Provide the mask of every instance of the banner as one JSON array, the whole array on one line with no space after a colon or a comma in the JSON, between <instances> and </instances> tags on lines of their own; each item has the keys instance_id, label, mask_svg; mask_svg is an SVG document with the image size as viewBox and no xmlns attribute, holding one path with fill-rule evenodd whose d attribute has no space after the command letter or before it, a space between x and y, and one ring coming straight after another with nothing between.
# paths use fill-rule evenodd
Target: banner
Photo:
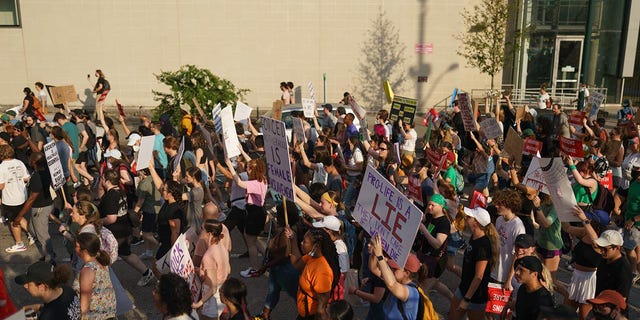
<instances>
[{"instance_id":1,"label":"banner","mask_svg":"<svg viewBox=\"0 0 640 320\"><path fill-rule=\"evenodd\" d=\"M547 187L546 182L543 175L542 170L540 167L539 160L540 158L534 156L523 179L522 183L525 185L545 194L549 194L549 191Z\"/></svg>"},{"instance_id":2,"label":"banner","mask_svg":"<svg viewBox=\"0 0 640 320\"><path fill-rule=\"evenodd\" d=\"M424 202L422 197L421 186L421 181L418 175L416 174L409 174L408 179L408 197L414 201L414 203L415 203L421 206L424 206Z\"/></svg>"},{"instance_id":3,"label":"banner","mask_svg":"<svg viewBox=\"0 0 640 320\"><path fill-rule=\"evenodd\" d=\"M567 171L563 163L562 159L558 157L559 158L543 158L539 159L540 167L542 171L542 175L545 181L557 215L560 221L565 222L581 221L571 213L577 203L573 192L572 187L567 175Z\"/></svg>"},{"instance_id":4,"label":"banner","mask_svg":"<svg viewBox=\"0 0 640 320\"><path fill-rule=\"evenodd\" d=\"M417 100L403 97L395 95L392 102L390 113L390 120L393 124L397 119L402 119L406 123L413 124L415 114L417 106Z\"/></svg>"},{"instance_id":5,"label":"banner","mask_svg":"<svg viewBox=\"0 0 640 320\"><path fill-rule=\"evenodd\" d=\"M514 158L517 165L520 165L522 161L522 156L525 142L517 133L513 128L509 128L506 139L504 145L504 149L508 154Z\"/></svg>"},{"instance_id":6,"label":"banner","mask_svg":"<svg viewBox=\"0 0 640 320\"><path fill-rule=\"evenodd\" d=\"M136 170L140 170L148 168L151 160L153 157L153 149L155 141L155 135L150 136L144 136L141 138L140 147L137 158L136 163Z\"/></svg>"},{"instance_id":7,"label":"banner","mask_svg":"<svg viewBox=\"0 0 640 320\"><path fill-rule=\"evenodd\" d=\"M525 141L522 154L534 156L539 152L541 151L542 147L542 142L536 140L532 138L527 138Z\"/></svg>"},{"instance_id":8,"label":"banner","mask_svg":"<svg viewBox=\"0 0 640 320\"><path fill-rule=\"evenodd\" d=\"M475 122L473 113L473 109L471 103L470 98L467 93L458 93L458 104L460 108L464 126L464 130L468 132L476 131Z\"/></svg>"},{"instance_id":9,"label":"banner","mask_svg":"<svg viewBox=\"0 0 640 320\"><path fill-rule=\"evenodd\" d=\"M434 168L443 168L446 159L446 155L433 150L429 148L424 150L427 158L431 163Z\"/></svg>"},{"instance_id":10,"label":"banner","mask_svg":"<svg viewBox=\"0 0 640 320\"><path fill-rule=\"evenodd\" d=\"M491 139L495 139L503 135L503 133L496 119L494 118L490 118L483 120L480 124L481 129L484 133L486 138Z\"/></svg>"},{"instance_id":11,"label":"banner","mask_svg":"<svg viewBox=\"0 0 640 320\"><path fill-rule=\"evenodd\" d=\"M284 122L262 116L262 131L264 135L265 149L265 156L267 164L268 184L272 190L281 194L289 199L294 200L294 195L291 163L289 160L289 147Z\"/></svg>"},{"instance_id":12,"label":"banner","mask_svg":"<svg viewBox=\"0 0 640 320\"><path fill-rule=\"evenodd\" d=\"M58 190L62 186L64 185L66 180L64 176L64 173L59 156L55 141L52 141L44 145L43 149L49 170L54 190Z\"/></svg>"},{"instance_id":13,"label":"banner","mask_svg":"<svg viewBox=\"0 0 640 320\"><path fill-rule=\"evenodd\" d=\"M488 283L488 300L486 306L485 312L490 313L497 314L501 314L507 302L510 300L511 290L504 290L500 284L494 283Z\"/></svg>"},{"instance_id":14,"label":"banner","mask_svg":"<svg viewBox=\"0 0 640 320\"><path fill-rule=\"evenodd\" d=\"M405 264L421 222L422 214L418 208L373 167L368 165L365 173L356 205L353 213L353 217L369 235L381 235L383 249L391 259L401 266Z\"/></svg>"},{"instance_id":15,"label":"banner","mask_svg":"<svg viewBox=\"0 0 640 320\"><path fill-rule=\"evenodd\" d=\"M200 290L197 278L196 279L195 269L189 253L188 241L186 241L185 234L181 234L174 243L170 251L157 261L156 265L158 269L162 274L170 273L175 273L184 279L189 285L193 301L198 301Z\"/></svg>"},{"instance_id":16,"label":"banner","mask_svg":"<svg viewBox=\"0 0 640 320\"><path fill-rule=\"evenodd\" d=\"M358 120L361 120L365 118L366 112L355 100L352 96L349 96L349 105L351 106L354 113L354 114Z\"/></svg>"},{"instance_id":17,"label":"banner","mask_svg":"<svg viewBox=\"0 0 640 320\"><path fill-rule=\"evenodd\" d=\"M517 108L516 113L515 121L516 123L524 118L526 112L526 106L521 106Z\"/></svg>"},{"instance_id":18,"label":"banner","mask_svg":"<svg viewBox=\"0 0 640 320\"><path fill-rule=\"evenodd\" d=\"M584 155L583 150L582 139L573 139L560 136L560 148L562 152L573 157L579 158L583 158Z\"/></svg>"},{"instance_id":19,"label":"banner","mask_svg":"<svg viewBox=\"0 0 640 320\"><path fill-rule=\"evenodd\" d=\"M602 93L593 91L595 92L590 93L588 101L588 105L586 109L585 110L586 113L590 119L596 119L598 114L599 109L603 102L605 97Z\"/></svg>"},{"instance_id":20,"label":"banner","mask_svg":"<svg viewBox=\"0 0 640 320\"><path fill-rule=\"evenodd\" d=\"M78 101L78 96L75 89L74 85L67 85L65 86L48 86L49 91L54 105L61 104Z\"/></svg>"},{"instance_id":21,"label":"banner","mask_svg":"<svg viewBox=\"0 0 640 320\"><path fill-rule=\"evenodd\" d=\"M253 109L240 101L237 101L236 106L235 112L233 116L233 120L236 121L246 121L251 115Z\"/></svg>"},{"instance_id":22,"label":"banner","mask_svg":"<svg viewBox=\"0 0 640 320\"><path fill-rule=\"evenodd\" d=\"M482 192L480 192L476 190L474 190L473 194L470 201L470 205L469 208L474 209L472 208L479 207L486 208L486 203L487 199Z\"/></svg>"},{"instance_id":23,"label":"banner","mask_svg":"<svg viewBox=\"0 0 640 320\"><path fill-rule=\"evenodd\" d=\"M220 116L222 128L222 132L226 157L230 159L231 158L241 155L238 145L240 144L237 133L235 127L235 123L233 119L232 109L231 105L229 105L220 111Z\"/></svg>"}]
</instances>

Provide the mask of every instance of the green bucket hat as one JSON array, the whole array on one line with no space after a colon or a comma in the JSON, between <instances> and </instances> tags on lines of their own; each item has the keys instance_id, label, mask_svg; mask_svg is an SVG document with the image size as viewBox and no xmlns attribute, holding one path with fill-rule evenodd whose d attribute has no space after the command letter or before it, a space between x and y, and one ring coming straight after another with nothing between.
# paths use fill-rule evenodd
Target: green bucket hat
<instances>
[{"instance_id":1,"label":"green bucket hat","mask_svg":"<svg viewBox=\"0 0 640 320\"><path fill-rule=\"evenodd\" d=\"M433 195L432 195L429 201L440 205L444 208L447 209L447 205L446 200L441 194L435 194Z\"/></svg>"}]
</instances>

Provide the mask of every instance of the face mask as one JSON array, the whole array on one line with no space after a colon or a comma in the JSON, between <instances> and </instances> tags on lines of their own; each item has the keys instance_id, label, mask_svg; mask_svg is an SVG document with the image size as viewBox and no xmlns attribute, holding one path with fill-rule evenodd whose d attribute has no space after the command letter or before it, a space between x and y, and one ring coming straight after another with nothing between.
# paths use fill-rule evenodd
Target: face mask
<instances>
[{"instance_id":1,"label":"face mask","mask_svg":"<svg viewBox=\"0 0 640 320\"><path fill-rule=\"evenodd\" d=\"M138 152L140 148L140 146L136 145L135 145L132 147L134 152Z\"/></svg>"},{"instance_id":2,"label":"face mask","mask_svg":"<svg viewBox=\"0 0 640 320\"><path fill-rule=\"evenodd\" d=\"M311 257L314 257L315 255L316 246L314 245L313 249L307 254Z\"/></svg>"}]
</instances>

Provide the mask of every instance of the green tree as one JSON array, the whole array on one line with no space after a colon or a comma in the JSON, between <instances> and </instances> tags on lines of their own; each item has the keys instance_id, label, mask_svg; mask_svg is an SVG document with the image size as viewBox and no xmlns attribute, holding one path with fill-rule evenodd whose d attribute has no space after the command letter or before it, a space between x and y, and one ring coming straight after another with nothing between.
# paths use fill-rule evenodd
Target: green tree
<instances>
[{"instance_id":1,"label":"green tree","mask_svg":"<svg viewBox=\"0 0 640 320\"><path fill-rule=\"evenodd\" d=\"M491 76L491 87L492 93L494 88L494 79L497 73L502 70L505 59L505 38L510 10L506 0L482 0L480 4L473 7L473 9L464 9L461 14L466 31L455 35L455 38L461 41L462 45L457 54L464 57L469 65L477 69L482 73ZM509 46L513 50L513 46Z\"/></svg>"},{"instance_id":2,"label":"green tree","mask_svg":"<svg viewBox=\"0 0 640 320\"><path fill-rule=\"evenodd\" d=\"M405 59L405 46L400 43L399 32L391 20L388 19L384 11L380 9L377 16L372 20L367 38L362 45L362 50L364 54L364 58L360 61L358 69L360 86L356 89L357 99L362 101L364 106L368 106L369 110L379 108L387 104L382 85L384 81L389 80L392 88L397 91L406 79L405 73L400 69Z\"/></svg>"},{"instance_id":3,"label":"green tree","mask_svg":"<svg viewBox=\"0 0 640 320\"><path fill-rule=\"evenodd\" d=\"M159 74L154 75L160 82L166 85L170 88L171 92L167 93L153 90L154 100L159 101L159 105L155 110L156 116L166 113L170 114L175 125L180 121L180 106L184 104L191 106L192 114L197 113L193 100L195 97L208 118L211 111L216 104L221 103L223 107L227 104L232 104L243 97L250 90L237 88L234 84L213 74L210 70L197 67L193 65L186 65L175 71L163 71Z\"/></svg>"}]
</instances>

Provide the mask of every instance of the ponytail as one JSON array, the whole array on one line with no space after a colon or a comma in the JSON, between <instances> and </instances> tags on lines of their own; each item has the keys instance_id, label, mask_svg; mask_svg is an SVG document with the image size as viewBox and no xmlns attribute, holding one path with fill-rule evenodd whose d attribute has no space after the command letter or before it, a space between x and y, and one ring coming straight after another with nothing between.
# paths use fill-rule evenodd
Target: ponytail
<instances>
[{"instance_id":1,"label":"ponytail","mask_svg":"<svg viewBox=\"0 0 640 320\"><path fill-rule=\"evenodd\" d=\"M542 272L540 272L538 277L540 282L541 282L546 289L553 295L554 287L553 280L551 274L551 273L547 267L543 264L542 265Z\"/></svg>"},{"instance_id":2,"label":"ponytail","mask_svg":"<svg viewBox=\"0 0 640 320\"><path fill-rule=\"evenodd\" d=\"M102 250L101 249L98 253L98 256L97 254L96 259L101 265L106 266L110 265L111 259L109 255L106 251Z\"/></svg>"},{"instance_id":3,"label":"ponytail","mask_svg":"<svg viewBox=\"0 0 640 320\"><path fill-rule=\"evenodd\" d=\"M497 265L499 257L499 243L497 231L492 223L489 223L486 227L479 226L484 231L486 235L489 239L491 243L491 250L490 267L492 268Z\"/></svg>"},{"instance_id":4,"label":"ponytail","mask_svg":"<svg viewBox=\"0 0 640 320\"><path fill-rule=\"evenodd\" d=\"M70 266L66 264L56 266L53 272L53 277L48 281L44 282L45 285L51 289L56 289L67 283L73 276L73 272Z\"/></svg>"}]
</instances>

